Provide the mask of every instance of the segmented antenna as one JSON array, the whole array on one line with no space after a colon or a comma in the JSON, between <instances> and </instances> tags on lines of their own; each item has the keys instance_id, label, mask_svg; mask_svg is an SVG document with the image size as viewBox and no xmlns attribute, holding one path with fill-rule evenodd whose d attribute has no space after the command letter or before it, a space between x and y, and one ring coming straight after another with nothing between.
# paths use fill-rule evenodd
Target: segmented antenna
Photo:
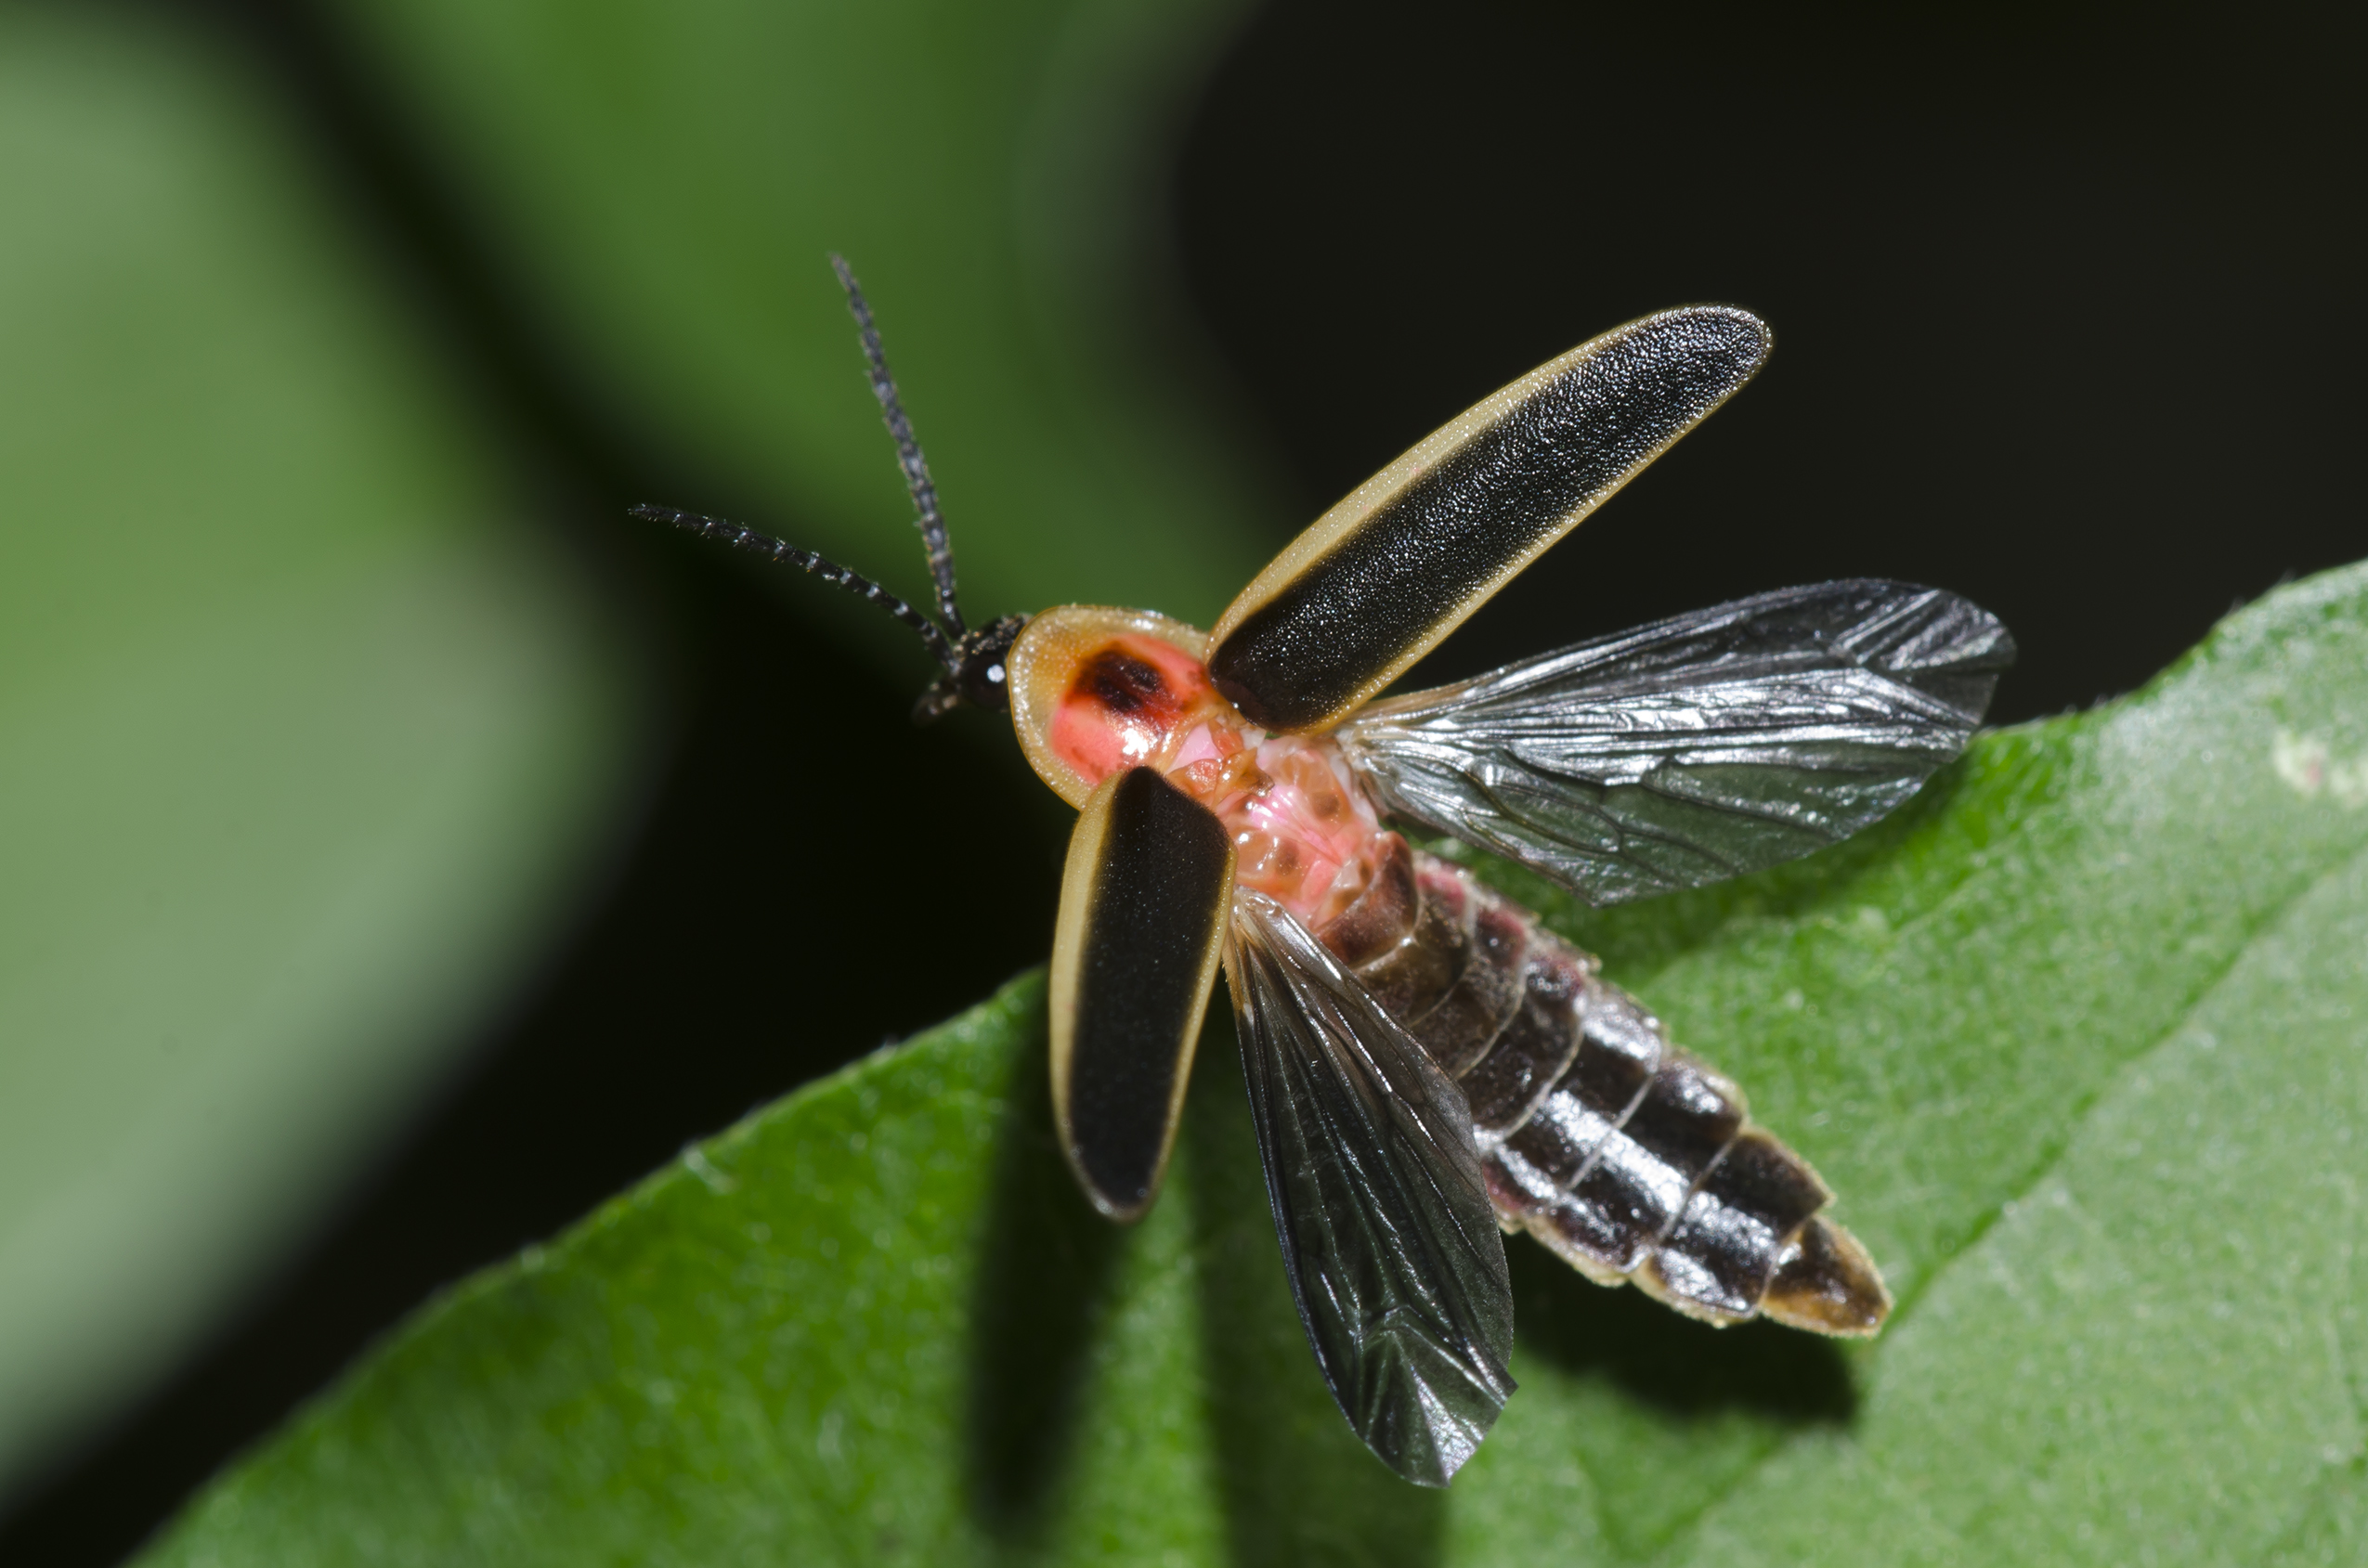
<instances>
[{"instance_id":1,"label":"segmented antenna","mask_svg":"<svg viewBox=\"0 0 2368 1568\"><path fill-rule=\"evenodd\" d=\"M917 525L924 542L941 616L951 637L959 641L969 631L957 605L949 536L923 453L904 411L885 358L883 345L864 295L848 262L835 253L828 257L848 297L869 364L870 382L887 427L897 446L900 462L917 513Z\"/></svg>"},{"instance_id":2,"label":"segmented antenna","mask_svg":"<svg viewBox=\"0 0 2368 1568\"><path fill-rule=\"evenodd\" d=\"M646 521L667 524L761 554L776 563L791 565L879 606L918 632L930 652L950 674L958 675L963 666L959 654L937 624L876 582L812 552L729 522L669 507L640 505L630 509L630 515Z\"/></svg>"},{"instance_id":3,"label":"segmented antenna","mask_svg":"<svg viewBox=\"0 0 2368 1568\"><path fill-rule=\"evenodd\" d=\"M968 628L958 609L949 538L927 464L897 393L871 313L850 266L835 253L829 256L857 322L869 367L871 385L899 454L928 556L943 626L875 582L813 552L729 522L669 507L644 505L631 509L631 516L676 526L800 569L882 608L917 632L944 670L923 693L913 713L917 722L927 722L965 703L992 711L1005 711L1010 703L1004 661L1028 617L1009 615L977 631Z\"/></svg>"}]
</instances>

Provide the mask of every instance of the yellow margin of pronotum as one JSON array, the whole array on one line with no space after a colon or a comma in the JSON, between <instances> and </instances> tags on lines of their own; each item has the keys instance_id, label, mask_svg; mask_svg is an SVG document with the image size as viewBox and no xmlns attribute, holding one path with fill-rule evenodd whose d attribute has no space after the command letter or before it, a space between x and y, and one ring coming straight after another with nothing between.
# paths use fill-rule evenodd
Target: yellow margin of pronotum
<instances>
[{"instance_id":1,"label":"yellow margin of pronotum","mask_svg":"<svg viewBox=\"0 0 2368 1568\"><path fill-rule=\"evenodd\" d=\"M1006 656L1007 684L1015 735L1029 763L1044 783L1071 806L1083 810L1095 788L1051 751L1048 730L1084 660L1113 636L1133 633L1166 641L1197 659L1206 656L1207 634L1156 612L1092 605L1062 605L1034 616Z\"/></svg>"}]
</instances>

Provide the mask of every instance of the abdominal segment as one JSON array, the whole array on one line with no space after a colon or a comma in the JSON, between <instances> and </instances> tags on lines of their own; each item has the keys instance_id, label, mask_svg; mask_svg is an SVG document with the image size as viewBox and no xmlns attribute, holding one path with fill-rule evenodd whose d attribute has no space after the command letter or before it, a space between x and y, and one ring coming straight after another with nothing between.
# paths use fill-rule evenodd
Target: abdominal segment
<instances>
[{"instance_id":1,"label":"abdominal segment","mask_svg":"<svg viewBox=\"0 0 2368 1568\"><path fill-rule=\"evenodd\" d=\"M1372 874L1357 901L1316 932L1464 1089L1501 1226L1528 1232L1590 1277L1607 1284L1631 1281L1685 1314L1724 1325L1760 1314L1824 1334L1866 1335L1880 1327L1891 1302L1871 1262L1850 1233L1817 1216L1831 1196L1809 1164L1751 1121L1743 1094L1729 1080L1669 1043L1658 1019L1596 974L1597 963L1452 864L1412 850L1397 834L1381 834L1369 850Z\"/></svg>"}]
</instances>

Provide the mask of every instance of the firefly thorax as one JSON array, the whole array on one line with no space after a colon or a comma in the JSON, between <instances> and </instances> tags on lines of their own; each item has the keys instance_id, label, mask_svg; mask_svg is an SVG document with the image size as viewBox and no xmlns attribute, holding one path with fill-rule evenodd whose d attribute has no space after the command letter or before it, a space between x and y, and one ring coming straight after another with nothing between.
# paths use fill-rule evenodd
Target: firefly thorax
<instances>
[{"instance_id":1,"label":"firefly thorax","mask_svg":"<svg viewBox=\"0 0 2368 1568\"><path fill-rule=\"evenodd\" d=\"M1072 604L1034 616L1017 639L1007 661L1008 693L1016 734L1034 771L1060 797L1080 809L1103 779L1130 767L1155 766L1164 772L1245 755L1261 737L1215 687L1203 662L1206 634L1153 612Z\"/></svg>"},{"instance_id":2,"label":"firefly thorax","mask_svg":"<svg viewBox=\"0 0 2368 1568\"><path fill-rule=\"evenodd\" d=\"M1007 657L1028 617L1009 615L978 629L969 628L958 606L949 535L924 455L904 409L869 306L849 265L835 253L830 258L858 325L873 390L895 445L929 561L940 618L934 620L876 582L812 552L725 521L669 507L644 505L631 509L633 516L671 525L751 551L820 577L880 607L917 632L943 668L913 709L916 722L927 722L965 703L996 712L1008 707Z\"/></svg>"},{"instance_id":3,"label":"firefly thorax","mask_svg":"<svg viewBox=\"0 0 2368 1568\"><path fill-rule=\"evenodd\" d=\"M1202 658L1204 634L1150 612L1068 605L1037 616L1017 641L1008 667L1015 731L1031 763L1048 785L1082 809L1106 779L1146 768L1217 814L1236 851L1239 885L1271 898L1295 916L1321 925L1352 902L1370 881L1379 821L1332 741L1322 735L1272 735L1249 722L1216 686Z\"/></svg>"}]
</instances>

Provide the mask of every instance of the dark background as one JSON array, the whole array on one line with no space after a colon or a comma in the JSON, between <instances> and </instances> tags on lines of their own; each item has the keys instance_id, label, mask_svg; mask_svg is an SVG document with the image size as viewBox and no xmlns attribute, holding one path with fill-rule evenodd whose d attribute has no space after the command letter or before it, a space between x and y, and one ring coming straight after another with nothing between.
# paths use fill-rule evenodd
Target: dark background
<instances>
[{"instance_id":1,"label":"dark background","mask_svg":"<svg viewBox=\"0 0 2368 1568\"><path fill-rule=\"evenodd\" d=\"M2360 489L2363 152L2359 24L2338 9L1942 11L1698 5L1681 17L1595 6L1288 4L1261 12L1220 67L1180 149L1168 211L1189 318L1212 343L1248 427L1308 518L1469 401L1608 325L1675 302L1731 300L1770 319L1779 348L1761 381L1451 639L1425 673L1460 675L1581 636L1766 588L1840 576L1890 576L1960 590L2002 616L2023 650L1993 715L2020 721L2129 690L2194 642L2222 613L2282 580L2368 554ZM438 1286L560 1227L698 1137L841 1060L955 1011L1045 954L1066 817L981 715L915 732L909 702L800 623L797 598L711 549L629 533L623 504L704 486L574 405L514 304L521 285L463 227L365 71L299 6L210 7L267 58L482 375L514 404L558 520L606 555L676 636L682 730L640 839L565 952L372 1186L197 1361L0 1525L0 1562L108 1563L136 1546L184 1496ZM865 822L843 833L783 833L782 823L829 819L846 781L814 763L817 734L868 758ZM787 1006L830 1054L786 1059L779 1023Z\"/></svg>"}]
</instances>

